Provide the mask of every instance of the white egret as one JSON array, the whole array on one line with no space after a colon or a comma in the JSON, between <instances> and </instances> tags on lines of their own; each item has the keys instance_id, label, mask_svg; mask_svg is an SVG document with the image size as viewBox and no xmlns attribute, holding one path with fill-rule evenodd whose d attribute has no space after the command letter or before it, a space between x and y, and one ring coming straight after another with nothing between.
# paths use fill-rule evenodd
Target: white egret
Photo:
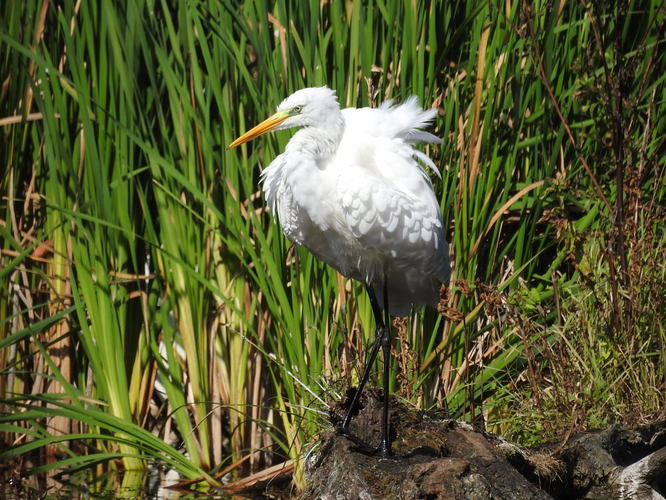
<instances>
[{"instance_id":1,"label":"white egret","mask_svg":"<svg viewBox=\"0 0 666 500\"><path fill-rule=\"evenodd\" d=\"M277 108L276 113L232 142L228 148L233 148L269 131L301 126L279 156L261 174L263 188L268 205L277 216L282 229L288 239L307 248L310 252L345 276L363 282L368 293L376 323L376 337L359 384L342 425L345 434L372 366L381 345L384 359L384 409L379 450L384 455L390 455L388 404L389 398L390 326L389 315L405 316L413 305L438 304L440 284L448 281L450 269L447 243L445 239L440 209L424 164L440 175L433 162L423 153L413 147L417 142L439 143L441 139L421 129L433 120L436 110L421 110L414 96L396 107L389 100L378 108L340 109L334 92L326 87L300 89L284 100Z\"/></svg>"}]
</instances>

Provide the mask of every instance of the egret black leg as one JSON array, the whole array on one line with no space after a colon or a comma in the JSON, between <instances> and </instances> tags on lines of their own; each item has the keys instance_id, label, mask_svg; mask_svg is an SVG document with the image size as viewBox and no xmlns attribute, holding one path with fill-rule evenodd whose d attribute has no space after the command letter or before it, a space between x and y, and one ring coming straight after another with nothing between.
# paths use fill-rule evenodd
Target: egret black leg
<instances>
[{"instance_id":1,"label":"egret black leg","mask_svg":"<svg viewBox=\"0 0 666 500\"><path fill-rule=\"evenodd\" d=\"M370 286L366 287L370 299L376 324L376 336L369 355L366 361L365 368L353 397L350 405L342 424L342 430L346 431L351 420L352 415L358 405L358 401L360 396L369 376L371 368L376 358L384 336L385 325L383 324L383 320L380 308L376 299L374 292Z\"/></svg>"},{"instance_id":2,"label":"egret black leg","mask_svg":"<svg viewBox=\"0 0 666 500\"><path fill-rule=\"evenodd\" d=\"M385 318L383 322L384 325L382 337L383 363L384 361L383 372L383 378L384 394L382 422L380 445L379 451L385 456L391 455L391 449L389 435L389 387L390 363L391 359L390 352L391 345L390 328L390 316L388 310L388 301L387 280L384 279L383 295L384 293Z\"/></svg>"},{"instance_id":3,"label":"egret black leg","mask_svg":"<svg viewBox=\"0 0 666 500\"><path fill-rule=\"evenodd\" d=\"M382 347L384 359L383 384L384 386L384 402L381 434L380 443L378 450L385 456L390 455L389 424L389 386L390 364L390 350L391 342L390 335L388 307L388 296L386 284L384 282L384 303L386 307L386 320L384 317L373 290L370 286L366 286L370 300L376 325L376 336L366 363L365 368L351 402L341 427L342 431L345 433L350 423L352 416L358 404L358 400L369 377L370 371L376 359L380 347Z\"/></svg>"}]
</instances>

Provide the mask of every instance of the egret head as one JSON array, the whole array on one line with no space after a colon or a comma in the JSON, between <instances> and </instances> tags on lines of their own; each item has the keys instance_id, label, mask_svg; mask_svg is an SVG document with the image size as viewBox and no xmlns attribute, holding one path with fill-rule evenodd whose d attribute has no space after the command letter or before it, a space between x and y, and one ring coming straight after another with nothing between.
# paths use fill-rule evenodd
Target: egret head
<instances>
[{"instance_id":1,"label":"egret head","mask_svg":"<svg viewBox=\"0 0 666 500\"><path fill-rule=\"evenodd\" d=\"M282 101L278 107L276 113L235 140L227 148L233 148L269 131L278 130L302 126L315 126L324 125L340 113L338 102L334 91L325 86L301 89L297 91Z\"/></svg>"}]
</instances>

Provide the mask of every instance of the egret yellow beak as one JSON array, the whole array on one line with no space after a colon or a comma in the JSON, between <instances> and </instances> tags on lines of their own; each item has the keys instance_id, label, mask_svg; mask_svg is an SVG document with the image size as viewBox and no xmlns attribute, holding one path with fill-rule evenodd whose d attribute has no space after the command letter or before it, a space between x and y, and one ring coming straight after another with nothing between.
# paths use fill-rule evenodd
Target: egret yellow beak
<instances>
[{"instance_id":1,"label":"egret yellow beak","mask_svg":"<svg viewBox=\"0 0 666 500\"><path fill-rule=\"evenodd\" d=\"M287 111L281 111L276 113L251 129L233 141L226 149L230 149L238 146L258 136L274 129L292 115Z\"/></svg>"}]
</instances>

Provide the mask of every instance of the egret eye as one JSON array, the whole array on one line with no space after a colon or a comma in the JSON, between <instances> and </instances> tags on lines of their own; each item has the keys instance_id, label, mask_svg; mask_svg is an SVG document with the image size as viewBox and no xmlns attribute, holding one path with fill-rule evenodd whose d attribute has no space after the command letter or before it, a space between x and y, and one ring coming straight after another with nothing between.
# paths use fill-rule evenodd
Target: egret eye
<instances>
[{"instance_id":1,"label":"egret eye","mask_svg":"<svg viewBox=\"0 0 666 500\"><path fill-rule=\"evenodd\" d=\"M298 113L300 114L302 110L302 106L300 105L298 105L294 107L293 110L294 113Z\"/></svg>"}]
</instances>

